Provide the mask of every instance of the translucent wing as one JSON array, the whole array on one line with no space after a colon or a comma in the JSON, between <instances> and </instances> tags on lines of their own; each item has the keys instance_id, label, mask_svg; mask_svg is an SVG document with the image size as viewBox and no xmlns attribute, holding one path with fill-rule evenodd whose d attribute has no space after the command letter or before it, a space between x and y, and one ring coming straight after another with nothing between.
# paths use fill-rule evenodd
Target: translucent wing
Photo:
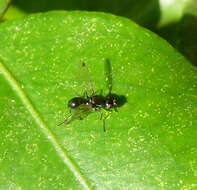
<instances>
[{"instance_id":1,"label":"translucent wing","mask_svg":"<svg viewBox=\"0 0 197 190\"><path fill-rule=\"evenodd\" d=\"M85 87L83 88L87 90L86 91L90 92L91 95L94 95L94 90L93 85L91 81L90 73L85 63L84 62L80 62L79 66L79 70L78 75L79 76L81 81L82 81L82 85Z\"/></svg>"},{"instance_id":2,"label":"translucent wing","mask_svg":"<svg viewBox=\"0 0 197 190\"><path fill-rule=\"evenodd\" d=\"M81 120L88 116L93 110L92 111L92 107L91 105L81 104L81 105L74 109L73 108L73 113L71 113L71 115L62 122L63 123L58 124L58 126L63 124L67 125L68 124L74 120L77 119L77 120Z\"/></svg>"},{"instance_id":3,"label":"translucent wing","mask_svg":"<svg viewBox=\"0 0 197 190\"><path fill-rule=\"evenodd\" d=\"M109 91L109 94L111 94L112 90L112 73L111 64L109 60L110 59L106 59L105 65L105 69L106 81L107 87Z\"/></svg>"}]
</instances>

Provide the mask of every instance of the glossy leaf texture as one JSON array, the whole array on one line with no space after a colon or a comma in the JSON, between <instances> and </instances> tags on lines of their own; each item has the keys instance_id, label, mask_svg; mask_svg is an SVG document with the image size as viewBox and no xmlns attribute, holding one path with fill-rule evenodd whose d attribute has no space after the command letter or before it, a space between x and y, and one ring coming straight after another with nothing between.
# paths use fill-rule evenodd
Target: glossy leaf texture
<instances>
[{"instance_id":1,"label":"glossy leaf texture","mask_svg":"<svg viewBox=\"0 0 197 190\"><path fill-rule=\"evenodd\" d=\"M155 190L162 189L174 190L196 188L197 170L197 69L165 41L151 32L124 18L102 13L88 12L62 12L58 11L32 15L26 18L3 23L0 27L0 116L0 189L100 189L104 190L125 189L142 190L151 189ZM106 133L103 132L99 114L95 112L83 120L76 120L66 126L56 126L68 116L67 101L78 95L83 95L84 89L83 80L80 76L79 62L84 61L88 67L94 87L97 92L103 91L103 95L107 94L104 66L106 59L111 62L113 83L112 92L127 97L127 102L118 108L118 112L111 112L106 122Z\"/></svg>"}]
</instances>

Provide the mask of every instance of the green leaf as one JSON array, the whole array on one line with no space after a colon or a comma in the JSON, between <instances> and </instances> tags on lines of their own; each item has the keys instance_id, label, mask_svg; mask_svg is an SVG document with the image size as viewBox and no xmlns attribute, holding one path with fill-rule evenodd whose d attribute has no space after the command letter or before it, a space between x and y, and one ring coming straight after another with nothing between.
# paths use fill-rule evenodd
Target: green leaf
<instances>
[{"instance_id":1,"label":"green leaf","mask_svg":"<svg viewBox=\"0 0 197 190\"><path fill-rule=\"evenodd\" d=\"M197 71L195 67L163 40L149 31L144 29L127 19L107 14L83 12L52 12L32 15L24 19L7 22L0 25L0 114L0 182L0 189L105 189L192 189L196 188L197 156L197 129ZM103 132L99 114L95 112L83 120L76 120L65 126L56 126L68 116L67 102L78 94L82 95L84 90L79 74L78 63L83 60L89 69L95 90L99 92L102 88L106 94L104 64L107 58L112 65L113 93L127 97L127 102L115 112L111 113L106 122L106 133Z\"/></svg>"},{"instance_id":2,"label":"green leaf","mask_svg":"<svg viewBox=\"0 0 197 190\"><path fill-rule=\"evenodd\" d=\"M159 27L163 27L168 24L180 21L183 16L189 7L195 3L195 0L160 0L161 14L160 22L159 23Z\"/></svg>"},{"instance_id":3,"label":"green leaf","mask_svg":"<svg viewBox=\"0 0 197 190\"><path fill-rule=\"evenodd\" d=\"M170 24L166 26L161 28L157 31L159 35L163 37L177 49L188 59L196 66L197 66L197 40L196 36L197 30L197 2L190 4L184 11L184 15L179 22Z\"/></svg>"},{"instance_id":4,"label":"green leaf","mask_svg":"<svg viewBox=\"0 0 197 190\"><path fill-rule=\"evenodd\" d=\"M181 20L177 23L172 24L162 28L159 31L158 29L158 34L164 38L170 43L177 49L188 59L196 66L197 66L197 40L196 36L197 32L197 17L191 14L185 14Z\"/></svg>"},{"instance_id":5,"label":"green leaf","mask_svg":"<svg viewBox=\"0 0 197 190\"><path fill-rule=\"evenodd\" d=\"M52 10L80 10L93 11L97 11L116 14L117 15L126 17L130 18L139 24L145 27L153 29L156 27L159 20L160 12L159 2L154 0L142 0L138 1L134 0L124 0L124 2L121 0L101 0L97 1L87 0L83 1L79 0L66 1L58 0L54 1L46 0L16 0L12 3L18 7L26 12L30 13L41 12Z\"/></svg>"},{"instance_id":6,"label":"green leaf","mask_svg":"<svg viewBox=\"0 0 197 190\"><path fill-rule=\"evenodd\" d=\"M7 9L9 4L11 0L0 0L0 18L1 18Z\"/></svg>"},{"instance_id":7,"label":"green leaf","mask_svg":"<svg viewBox=\"0 0 197 190\"><path fill-rule=\"evenodd\" d=\"M189 4L189 5L185 10L185 14L190 14L196 17L197 17L197 3L195 0L194 2Z\"/></svg>"},{"instance_id":8,"label":"green leaf","mask_svg":"<svg viewBox=\"0 0 197 190\"><path fill-rule=\"evenodd\" d=\"M14 19L21 18L27 15L27 13L23 10L16 6L12 4L11 4L5 14L3 18L4 21L12 20Z\"/></svg>"}]
</instances>

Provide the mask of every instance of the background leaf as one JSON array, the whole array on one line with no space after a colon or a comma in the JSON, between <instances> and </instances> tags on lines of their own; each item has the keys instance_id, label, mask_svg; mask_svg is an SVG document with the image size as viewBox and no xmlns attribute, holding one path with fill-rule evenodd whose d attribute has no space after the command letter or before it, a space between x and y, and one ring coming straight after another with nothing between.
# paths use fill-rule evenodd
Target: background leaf
<instances>
[{"instance_id":1,"label":"background leaf","mask_svg":"<svg viewBox=\"0 0 197 190\"><path fill-rule=\"evenodd\" d=\"M196 35L197 31L197 17L193 15L188 13L189 14L185 14L181 20L179 22L168 25L158 30L158 34L164 38L183 54L186 57L196 66L197 66L197 39Z\"/></svg>"},{"instance_id":2,"label":"background leaf","mask_svg":"<svg viewBox=\"0 0 197 190\"><path fill-rule=\"evenodd\" d=\"M11 4L5 13L3 17L3 20L4 22L10 20L21 18L25 16L27 16L28 13L23 10L19 7L15 6L16 5Z\"/></svg>"},{"instance_id":3,"label":"background leaf","mask_svg":"<svg viewBox=\"0 0 197 190\"><path fill-rule=\"evenodd\" d=\"M82 0L84 1L78 0L66 1L58 0L54 1L44 0L29 0L28 2L24 0L15 0L13 3L14 5L24 11L29 13L42 12L52 10L76 10L97 11L111 13L122 16L130 18L139 24L145 27L153 29L156 27L159 20L160 11L159 6L159 1L155 0L141 0L136 2L136 0L107 0L109 1L103 0L96 1L88 0Z\"/></svg>"},{"instance_id":4,"label":"background leaf","mask_svg":"<svg viewBox=\"0 0 197 190\"><path fill-rule=\"evenodd\" d=\"M9 4L11 0L0 0L0 19L2 17L8 7Z\"/></svg>"},{"instance_id":5,"label":"background leaf","mask_svg":"<svg viewBox=\"0 0 197 190\"><path fill-rule=\"evenodd\" d=\"M168 25L168 24L180 21L183 16L184 15L186 11L188 6L190 6L196 1L194 0L169 0L171 1L165 0L160 0L161 16L159 24L160 28L162 26Z\"/></svg>"},{"instance_id":6,"label":"background leaf","mask_svg":"<svg viewBox=\"0 0 197 190\"><path fill-rule=\"evenodd\" d=\"M197 39L196 35L197 31L197 2L193 2L188 5L182 12L181 17L177 22L171 23L161 28L157 31L158 34L164 38L183 54L186 57L196 66L197 66Z\"/></svg>"},{"instance_id":7,"label":"background leaf","mask_svg":"<svg viewBox=\"0 0 197 190\"><path fill-rule=\"evenodd\" d=\"M197 155L196 125L197 121L197 69L167 43L154 34L140 27L129 20L111 15L99 13L77 12L50 12L41 14L36 14L23 19L4 23L0 25L0 100L1 104L0 109L0 168L0 185L1 189L166 189L170 190L179 189L191 189L196 187ZM78 78L78 62L83 59L89 68L95 89L107 91L105 84L104 63L107 58L111 62L113 75L113 93L127 96L127 103L120 107L118 113L112 113L106 123L106 133L103 133L102 124L97 113L89 115L87 119L73 122L69 125L60 127L56 125L68 115L67 102L77 94L82 94L84 90L81 85L82 80Z\"/></svg>"}]
</instances>

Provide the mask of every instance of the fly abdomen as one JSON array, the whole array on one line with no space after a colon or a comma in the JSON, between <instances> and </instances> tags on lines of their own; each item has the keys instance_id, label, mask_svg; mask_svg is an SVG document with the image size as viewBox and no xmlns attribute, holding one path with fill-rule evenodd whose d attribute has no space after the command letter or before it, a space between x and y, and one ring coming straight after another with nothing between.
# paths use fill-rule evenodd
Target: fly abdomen
<instances>
[{"instance_id":1,"label":"fly abdomen","mask_svg":"<svg viewBox=\"0 0 197 190\"><path fill-rule=\"evenodd\" d=\"M68 102L68 107L69 109L73 109L81 105L82 104L86 104L87 100L81 97L76 97L72 99Z\"/></svg>"}]
</instances>

